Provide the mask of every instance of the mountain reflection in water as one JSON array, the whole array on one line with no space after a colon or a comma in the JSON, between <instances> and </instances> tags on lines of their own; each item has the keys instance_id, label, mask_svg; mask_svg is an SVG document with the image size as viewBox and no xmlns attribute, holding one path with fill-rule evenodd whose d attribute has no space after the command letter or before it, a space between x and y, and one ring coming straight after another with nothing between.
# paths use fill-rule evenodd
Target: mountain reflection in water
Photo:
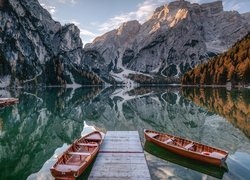
<instances>
[{"instance_id":1,"label":"mountain reflection in water","mask_svg":"<svg viewBox=\"0 0 250 180\"><path fill-rule=\"evenodd\" d=\"M157 88L149 87L145 88L141 87L128 91L122 88L111 88L101 89L97 87L91 88L66 89L58 88L52 88L40 90L28 90L22 89L17 92L4 92L19 98L20 102L19 104L0 109L0 179L25 179L31 174L39 171L43 165L53 154L56 149L65 143L70 144L74 139L79 138L84 121L99 128L104 131L111 130L138 130L143 141L143 129L153 129L188 138L209 145L227 150L230 154L228 165L229 171L225 173L223 177L232 178L242 178L250 176L248 169L250 165L250 161L246 162L243 160L249 158L250 150L250 142L244 129L242 129L243 133L237 128L241 125L235 125L236 121L232 121L214 110L209 112L186 98L189 93L185 94L177 88L169 88L165 87ZM205 175L199 172L193 170L189 170L173 163L168 162L147 154L146 156L153 179L170 178L185 178L189 179L198 178L203 179ZM240 99L233 96L234 103ZM212 93L210 98L216 97L218 95ZM245 104L249 107L250 103L246 101ZM236 90L235 94L243 93ZM245 109L240 105L240 109Z\"/></svg>"}]
</instances>

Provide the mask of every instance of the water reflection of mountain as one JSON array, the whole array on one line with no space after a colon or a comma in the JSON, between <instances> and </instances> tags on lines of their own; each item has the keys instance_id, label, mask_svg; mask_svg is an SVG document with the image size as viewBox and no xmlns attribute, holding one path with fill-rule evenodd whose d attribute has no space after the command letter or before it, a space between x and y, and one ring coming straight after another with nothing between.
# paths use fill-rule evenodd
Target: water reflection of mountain
<instances>
[{"instance_id":1,"label":"water reflection of mountain","mask_svg":"<svg viewBox=\"0 0 250 180\"><path fill-rule=\"evenodd\" d=\"M209 113L181 96L178 88L138 88L128 91L122 88L114 88L110 87L102 90L98 88L64 89L56 88L35 91L21 90L18 95L20 100L18 105L8 107L0 110L0 179L16 179L17 175L20 179L24 179L30 174L38 171L47 159L51 157L55 149L62 146L65 142L70 143L79 136L82 129L83 122L87 121L90 125L94 125L104 130L139 130L142 139L142 133L144 128L154 129L181 136L221 148L225 149L233 153L239 150L246 152L250 149L250 145L249 141L243 134L222 118L214 114Z\"/></svg>"},{"instance_id":2,"label":"water reflection of mountain","mask_svg":"<svg viewBox=\"0 0 250 180\"><path fill-rule=\"evenodd\" d=\"M250 90L239 90L233 89L235 90L228 91L224 88L208 88L204 89L200 88L183 88L182 91L183 96L187 97L188 99L192 101L199 106L203 107L224 117L229 121L236 127L243 131L249 138L250 136Z\"/></svg>"},{"instance_id":3,"label":"water reflection of mountain","mask_svg":"<svg viewBox=\"0 0 250 180\"><path fill-rule=\"evenodd\" d=\"M25 179L30 174L39 170L44 162L53 154L54 150L65 142L69 143L79 135L83 124L82 123L81 119L77 119L71 112L74 108L81 106L84 102L89 103L85 99L90 99L98 93L100 89L92 89L94 88L71 90L73 89L62 89L55 88L51 89L47 89L42 91L26 91L20 92L19 97L20 104L6 108L0 109L0 117L2 124L2 128L0 131L0 167L1 171L0 175L0 179Z\"/></svg>"}]
</instances>

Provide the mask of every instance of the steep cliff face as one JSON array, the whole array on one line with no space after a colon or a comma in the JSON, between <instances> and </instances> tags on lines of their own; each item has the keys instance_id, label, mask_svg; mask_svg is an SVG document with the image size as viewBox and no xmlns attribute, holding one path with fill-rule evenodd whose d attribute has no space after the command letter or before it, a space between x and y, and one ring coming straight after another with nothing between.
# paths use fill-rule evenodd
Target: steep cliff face
<instances>
[{"instance_id":1,"label":"steep cliff face","mask_svg":"<svg viewBox=\"0 0 250 180\"><path fill-rule=\"evenodd\" d=\"M38 84L55 85L78 84L89 84L100 83L99 79L85 67L81 65L81 62L83 54L82 43L79 35L80 31L76 26L72 24L61 26L59 22L54 21L49 13L44 9L41 6L37 0L0 0L0 74L1 78L0 81L1 87L5 87L11 85L21 86Z\"/></svg>"},{"instance_id":2,"label":"steep cliff face","mask_svg":"<svg viewBox=\"0 0 250 180\"><path fill-rule=\"evenodd\" d=\"M115 82L115 79L108 73L114 73L118 74L125 70L122 63L122 62L127 60L122 58L124 53L128 56L133 56L133 45L134 39L139 32L141 26L138 21L130 21L123 24L122 26L115 30L108 32L102 36L95 39L92 44L87 44L85 47L85 51L86 53L84 59L85 64L91 68L91 69L97 73L103 78L110 82ZM130 57L126 58L129 60Z\"/></svg>"},{"instance_id":3,"label":"steep cliff face","mask_svg":"<svg viewBox=\"0 0 250 180\"><path fill-rule=\"evenodd\" d=\"M250 46L250 31L244 38L239 41L231 48L226 52L220 55L215 57L208 62L200 65L191 70L184 74L182 80L182 84L191 85L216 85L214 84L221 85L229 85L227 86L235 85L248 86L250 83L250 50L249 52Z\"/></svg>"},{"instance_id":4,"label":"steep cliff face","mask_svg":"<svg viewBox=\"0 0 250 180\"><path fill-rule=\"evenodd\" d=\"M91 66L99 70L107 72L111 72L112 77L121 75L121 72L116 70L123 70L123 81L129 73L141 73L165 77L179 76L196 65L207 60L208 58L226 50L231 46L239 39L243 37L250 29L249 19L247 14L241 15L235 11L223 11L222 1L199 5L182 0L173 2L167 5L157 8L152 16L148 21L141 25L135 21L129 22L124 24L116 30L109 32L102 36L97 38L90 44L86 45L85 49L87 53L93 56L92 58L88 57L86 62L94 61L101 65L101 67ZM119 38L119 43L116 42Z\"/></svg>"}]
</instances>

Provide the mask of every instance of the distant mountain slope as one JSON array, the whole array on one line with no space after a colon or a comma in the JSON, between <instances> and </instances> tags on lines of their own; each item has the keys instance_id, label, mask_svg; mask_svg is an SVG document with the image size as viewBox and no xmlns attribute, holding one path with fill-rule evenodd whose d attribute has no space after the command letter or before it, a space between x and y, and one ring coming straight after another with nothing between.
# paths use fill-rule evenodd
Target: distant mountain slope
<instances>
[{"instance_id":1,"label":"distant mountain slope","mask_svg":"<svg viewBox=\"0 0 250 180\"><path fill-rule=\"evenodd\" d=\"M226 50L246 34L250 31L250 17L248 12L242 15L235 11L229 12L223 11L223 6L221 1L200 5L191 3L183 0L172 2L167 5L157 8L151 18L142 25L137 21L127 22L117 29L108 32L102 36L96 38L91 44L87 44L83 50L82 46L82 42L79 35L80 31L74 24L68 24L63 26L58 22L54 21L46 10L42 8L37 0L0 0L0 88L9 86L60 85L68 86L89 84L88 85L100 84L104 81L113 84L120 83L124 83L129 85L135 82L144 83L162 83L175 81L181 75L202 62L206 62L208 58Z\"/></svg>"},{"instance_id":2,"label":"distant mountain slope","mask_svg":"<svg viewBox=\"0 0 250 180\"><path fill-rule=\"evenodd\" d=\"M37 0L0 0L0 83L0 87L14 86L43 85L60 85L93 84L100 84L101 82L99 78L93 72L89 71L87 67L83 65L82 60L83 53L82 42L79 35L80 31L75 25L71 24L63 26L58 22L54 21L49 13L44 9L42 7Z\"/></svg>"},{"instance_id":3,"label":"distant mountain slope","mask_svg":"<svg viewBox=\"0 0 250 180\"><path fill-rule=\"evenodd\" d=\"M194 69L188 72L183 76L182 80L182 84L186 84L190 85L201 84L209 85L214 84L224 85L229 82L234 85L243 84L250 84L250 31L243 39L238 42L231 48L226 52L214 58L207 63L200 65Z\"/></svg>"},{"instance_id":4,"label":"distant mountain slope","mask_svg":"<svg viewBox=\"0 0 250 180\"><path fill-rule=\"evenodd\" d=\"M84 64L103 77L107 77L110 81L130 82L129 78L136 79L142 79L139 77L146 76L147 82L154 82L154 79L173 77L178 77L199 64L205 61L210 57L225 51L230 47L238 40L242 38L250 29L250 20L248 14L242 15L235 11L223 11L222 1L218 1L200 5L195 3L193 4L187 1L182 0L173 2L167 5L157 8L151 18L142 25L137 21L133 21L127 22L117 29L111 31L97 38L91 43L85 46Z\"/></svg>"}]
</instances>

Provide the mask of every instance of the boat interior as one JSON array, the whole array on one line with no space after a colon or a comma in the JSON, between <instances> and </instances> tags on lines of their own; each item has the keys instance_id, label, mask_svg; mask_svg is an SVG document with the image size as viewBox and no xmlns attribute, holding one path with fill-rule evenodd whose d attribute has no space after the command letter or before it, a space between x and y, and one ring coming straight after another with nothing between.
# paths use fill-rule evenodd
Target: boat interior
<instances>
[{"instance_id":1,"label":"boat interior","mask_svg":"<svg viewBox=\"0 0 250 180\"><path fill-rule=\"evenodd\" d=\"M97 134L91 134L91 135L81 139L73 143L69 149L67 151L61 158L61 159L56 166L56 169L60 171L66 171L70 169L73 170L78 170L79 167L85 162L85 163L88 162L91 157L90 155L93 154L96 149L99 145L100 140L101 142L101 137Z\"/></svg>"}]
</instances>

